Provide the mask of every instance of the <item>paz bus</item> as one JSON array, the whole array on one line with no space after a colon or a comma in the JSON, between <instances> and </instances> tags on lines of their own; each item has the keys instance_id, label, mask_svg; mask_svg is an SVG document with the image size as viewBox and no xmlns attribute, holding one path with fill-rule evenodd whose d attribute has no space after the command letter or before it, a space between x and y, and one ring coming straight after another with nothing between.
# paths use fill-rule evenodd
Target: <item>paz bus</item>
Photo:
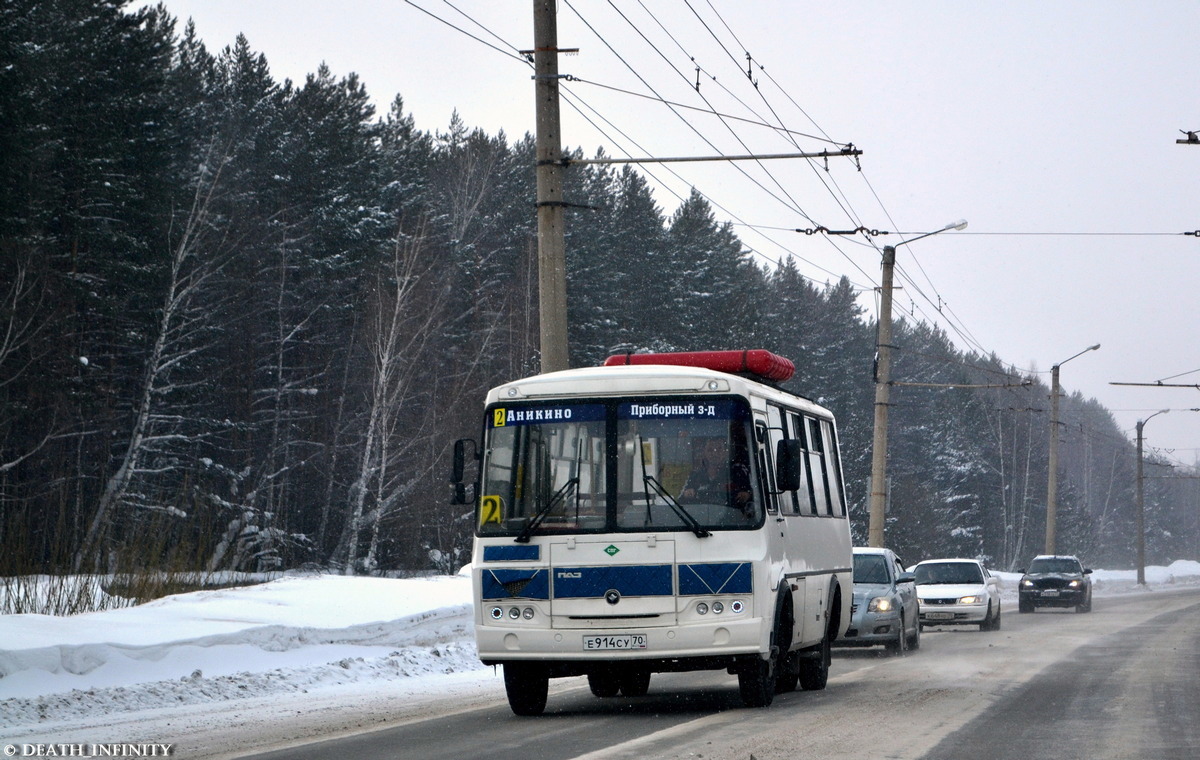
<instances>
[{"instance_id":1,"label":"paz bus","mask_svg":"<svg viewBox=\"0 0 1200 760\"><path fill-rule=\"evenodd\" d=\"M479 656L485 664L502 666L508 704L517 715L540 715L546 707L549 678L584 675L596 697L645 695L653 673L720 669L736 676L741 698L747 706L768 706L778 692L826 687L832 642L846 633L852 599L852 551L835 420L827 409L778 387L795 372L792 362L764 350L613 355L602 366L549 373L506 383L487 393L481 444L467 439L455 444L453 476L456 503L468 503L464 473L474 460L475 534L472 557L475 630Z\"/></svg>"}]
</instances>

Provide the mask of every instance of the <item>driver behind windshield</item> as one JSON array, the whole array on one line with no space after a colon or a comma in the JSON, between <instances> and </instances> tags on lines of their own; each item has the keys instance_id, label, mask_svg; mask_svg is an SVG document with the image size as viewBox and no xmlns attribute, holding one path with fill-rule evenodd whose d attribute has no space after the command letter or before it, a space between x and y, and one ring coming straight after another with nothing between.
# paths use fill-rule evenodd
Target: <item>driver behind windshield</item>
<instances>
[{"instance_id":1,"label":"driver behind windshield","mask_svg":"<svg viewBox=\"0 0 1200 760\"><path fill-rule=\"evenodd\" d=\"M728 441L721 437L709 437L693 443L694 450L698 450L693 457L693 467L680 494L682 501L728 504L744 511L749 511L752 498L748 466L743 462L731 463L730 459Z\"/></svg>"}]
</instances>

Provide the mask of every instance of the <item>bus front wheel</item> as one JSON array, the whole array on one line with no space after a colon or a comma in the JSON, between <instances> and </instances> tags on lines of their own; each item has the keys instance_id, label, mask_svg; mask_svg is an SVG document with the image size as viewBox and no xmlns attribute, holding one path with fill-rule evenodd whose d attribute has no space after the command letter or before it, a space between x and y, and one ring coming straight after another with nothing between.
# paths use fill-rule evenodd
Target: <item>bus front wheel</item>
<instances>
[{"instance_id":1,"label":"bus front wheel","mask_svg":"<svg viewBox=\"0 0 1200 760\"><path fill-rule=\"evenodd\" d=\"M772 702L775 695L775 670L773 661L755 656L744 661L738 670L739 691L744 704L752 708L769 706Z\"/></svg>"},{"instance_id":2,"label":"bus front wheel","mask_svg":"<svg viewBox=\"0 0 1200 760\"><path fill-rule=\"evenodd\" d=\"M505 686L508 702L513 713L519 716L537 716L543 713L546 705L548 693L549 672L544 665L537 663L510 663L503 665Z\"/></svg>"}]
</instances>

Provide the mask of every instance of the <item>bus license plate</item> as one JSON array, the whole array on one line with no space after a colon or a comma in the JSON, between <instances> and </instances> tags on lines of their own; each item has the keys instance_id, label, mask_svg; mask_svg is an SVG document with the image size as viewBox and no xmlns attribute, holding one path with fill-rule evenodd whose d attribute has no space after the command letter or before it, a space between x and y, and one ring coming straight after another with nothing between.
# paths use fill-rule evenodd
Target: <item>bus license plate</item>
<instances>
[{"instance_id":1,"label":"bus license plate","mask_svg":"<svg viewBox=\"0 0 1200 760\"><path fill-rule=\"evenodd\" d=\"M954 614L947 612L931 612L925 614L925 617L930 620L950 620L954 618Z\"/></svg>"},{"instance_id":2,"label":"bus license plate","mask_svg":"<svg viewBox=\"0 0 1200 760\"><path fill-rule=\"evenodd\" d=\"M643 634L620 634L618 635L599 635L583 637L583 650L624 650L647 649L647 636Z\"/></svg>"}]
</instances>

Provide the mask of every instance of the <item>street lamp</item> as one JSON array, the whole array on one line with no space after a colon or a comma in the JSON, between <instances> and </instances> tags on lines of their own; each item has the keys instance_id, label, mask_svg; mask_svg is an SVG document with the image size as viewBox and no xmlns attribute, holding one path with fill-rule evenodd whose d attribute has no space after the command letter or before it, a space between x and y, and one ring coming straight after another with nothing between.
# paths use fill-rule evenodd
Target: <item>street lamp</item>
<instances>
[{"instance_id":1,"label":"street lamp","mask_svg":"<svg viewBox=\"0 0 1200 760\"><path fill-rule=\"evenodd\" d=\"M891 325L893 274L897 247L950 230L961 230L967 227L967 220L959 220L933 232L922 234L883 248L880 311L877 330L874 417L874 426L869 503L868 544L873 547L883 547L887 488L886 475L888 414L890 401Z\"/></svg>"},{"instance_id":2,"label":"street lamp","mask_svg":"<svg viewBox=\"0 0 1200 760\"><path fill-rule=\"evenodd\" d=\"M1060 376L1060 366L1085 353L1099 349L1101 344L1095 344L1052 366L1051 413L1046 522L1044 554L1055 555L1056 539L1056 513L1058 462Z\"/></svg>"},{"instance_id":3,"label":"street lamp","mask_svg":"<svg viewBox=\"0 0 1200 760\"><path fill-rule=\"evenodd\" d=\"M1169 412L1169 409L1163 409L1152 414L1144 420L1139 420L1136 425L1137 487L1137 553L1138 557L1137 574L1137 583L1145 586L1145 535L1144 512L1143 469L1143 430L1146 423L1155 416Z\"/></svg>"}]
</instances>

